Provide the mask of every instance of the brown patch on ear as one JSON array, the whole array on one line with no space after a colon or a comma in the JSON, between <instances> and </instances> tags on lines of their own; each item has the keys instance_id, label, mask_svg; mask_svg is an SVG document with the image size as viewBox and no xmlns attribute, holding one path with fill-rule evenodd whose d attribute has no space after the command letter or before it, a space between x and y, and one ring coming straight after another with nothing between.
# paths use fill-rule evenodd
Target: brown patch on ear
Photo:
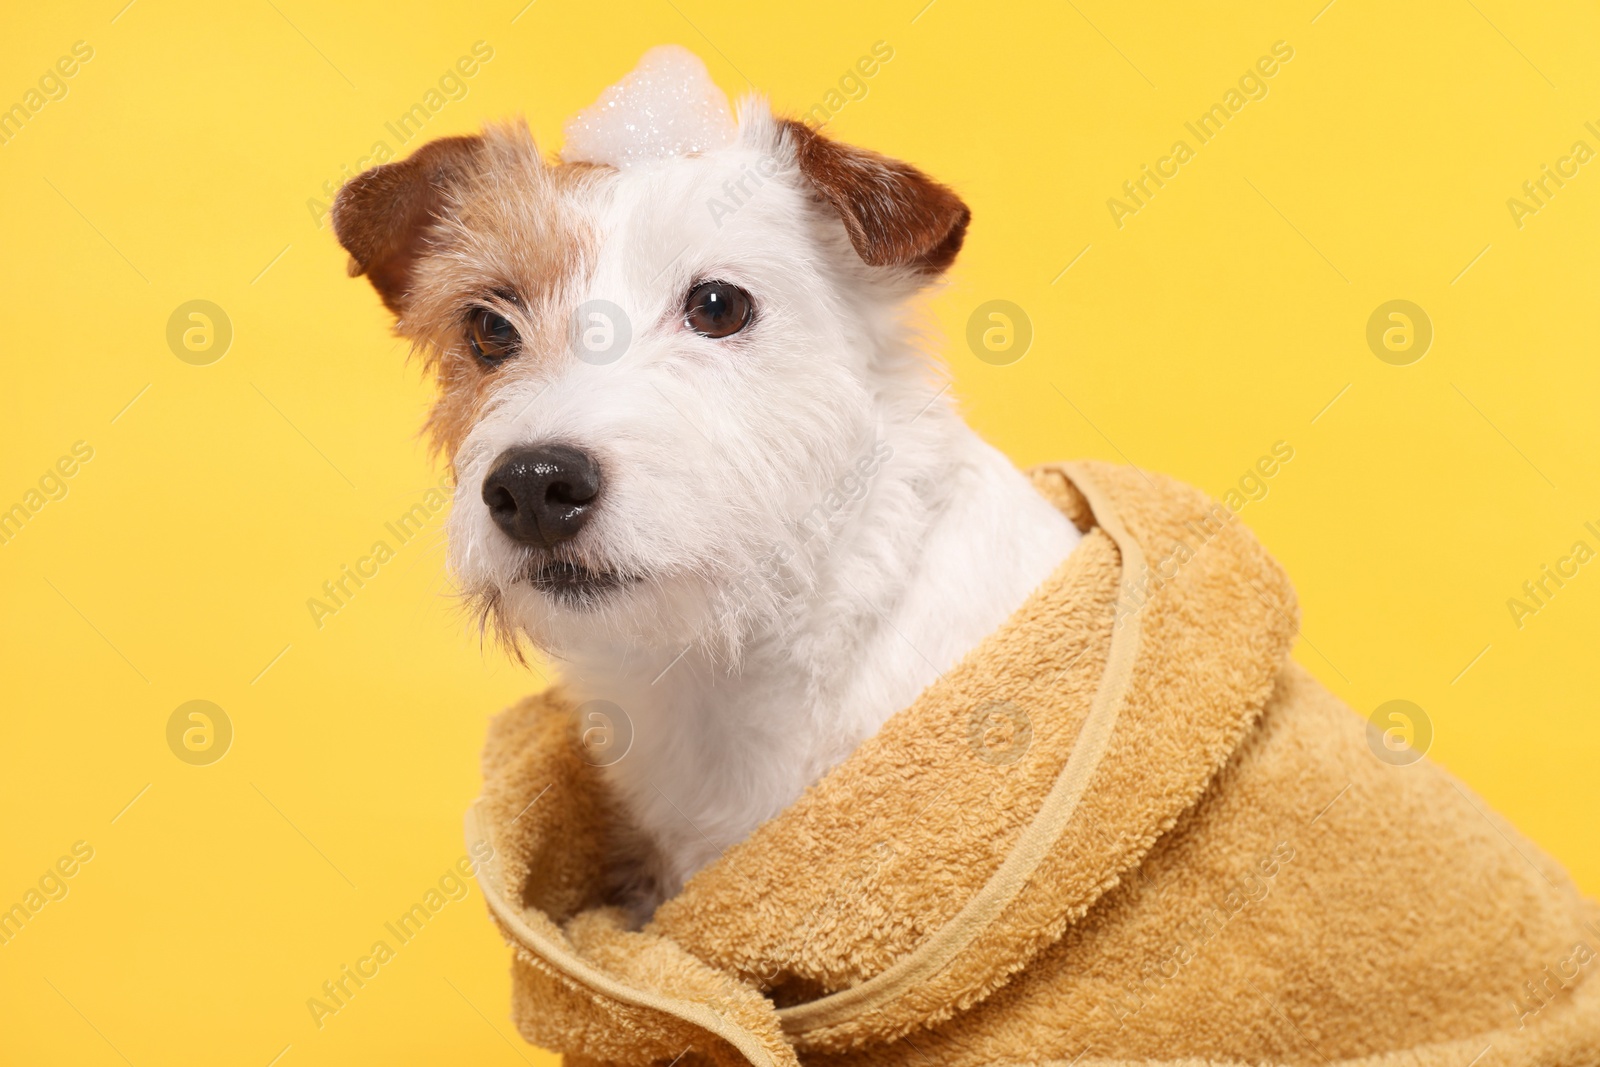
<instances>
[{"instance_id":1,"label":"brown patch on ear","mask_svg":"<svg viewBox=\"0 0 1600 1067\"><path fill-rule=\"evenodd\" d=\"M485 150L482 136L455 136L429 142L405 160L379 166L354 177L340 189L332 209L333 230L341 244L351 255L350 275L365 274L387 307L399 316L404 297L411 285L414 265L426 249L430 225L445 208L451 187L474 174L483 164Z\"/></svg>"},{"instance_id":2,"label":"brown patch on ear","mask_svg":"<svg viewBox=\"0 0 1600 1067\"><path fill-rule=\"evenodd\" d=\"M962 246L971 211L952 190L911 166L873 152L832 141L799 121L784 121L802 173L822 197L840 212L854 247L864 262L873 266L904 267L929 275L941 273L951 265Z\"/></svg>"}]
</instances>

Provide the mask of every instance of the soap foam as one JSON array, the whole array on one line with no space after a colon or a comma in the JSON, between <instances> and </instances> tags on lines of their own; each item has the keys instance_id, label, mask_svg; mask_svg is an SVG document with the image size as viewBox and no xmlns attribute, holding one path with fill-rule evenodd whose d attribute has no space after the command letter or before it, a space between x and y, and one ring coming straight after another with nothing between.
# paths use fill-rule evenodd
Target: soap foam
<instances>
[{"instance_id":1,"label":"soap foam","mask_svg":"<svg viewBox=\"0 0 1600 1067\"><path fill-rule=\"evenodd\" d=\"M726 97L711 79L703 62L693 53L678 45L661 45L646 52L632 72L603 92L595 103L569 120L565 127L565 143L561 154L564 161L606 164L624 169L639 163L705 152L726 146L734 140L737 128Z\"/></svg>"}]
</instances>

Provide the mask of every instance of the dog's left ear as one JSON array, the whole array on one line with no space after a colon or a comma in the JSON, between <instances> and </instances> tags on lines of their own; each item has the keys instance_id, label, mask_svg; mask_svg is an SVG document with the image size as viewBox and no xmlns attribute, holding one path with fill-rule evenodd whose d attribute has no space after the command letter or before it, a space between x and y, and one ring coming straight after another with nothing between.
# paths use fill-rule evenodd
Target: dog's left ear
<instances>
[{"instance_id":1,"label":"dog's left ear","mask_svg":"<svg viewBox=\"0 0 1600 1067\"><path fill-rule=\"evenodd\" d=\"M398 316L411 285L414 265L427 249L430 229L447 207L452 189L480 169L485 155L484 139L478 136L454 136L429 142L405 160L379 166L354 177L339 190L331 212L335 235L351 256L350 275L365 274L387 307Z\"/></svg>"},{"instance_id":2,"label":"dog's left ear","mask_svg":"<svg viewBox=\"0 0 1600 1067\"><path fill-rule=\"evenodd\" d=\"M801 172L818 194L840 212L855 250L867 265L902 268L930 276L945 272L961 249L971 212L953 191L913 167L868 150L833 142L801 122L788 119L784 124Z\"/></svg>"}]
</instances>

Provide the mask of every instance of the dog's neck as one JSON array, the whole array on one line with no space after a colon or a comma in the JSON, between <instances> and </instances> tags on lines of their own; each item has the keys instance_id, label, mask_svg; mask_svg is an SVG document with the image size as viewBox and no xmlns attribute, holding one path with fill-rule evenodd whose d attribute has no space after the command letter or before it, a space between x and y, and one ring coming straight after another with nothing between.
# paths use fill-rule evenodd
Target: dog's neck
<instances>
[{"instance_id":1,"label":"dog's neck","mask_svg":"<svg viewBox=\"0 0 1600 1067\"><path fill-rule=\"evenodd\" d=\"M881 423L867 488L812 558L811 580L781 618L747 636L733 668L712 644L581 650L567 661L567 683L577 701L606 700L625 710L631 740L626 755L604 768L609 783L652 855L628 894L643 915L690 876L786 807L1007 618L1071 551L1080 534L1005 457L981 440L941 399L921 409L902 404Z\"/></svg>"}]
</instances>

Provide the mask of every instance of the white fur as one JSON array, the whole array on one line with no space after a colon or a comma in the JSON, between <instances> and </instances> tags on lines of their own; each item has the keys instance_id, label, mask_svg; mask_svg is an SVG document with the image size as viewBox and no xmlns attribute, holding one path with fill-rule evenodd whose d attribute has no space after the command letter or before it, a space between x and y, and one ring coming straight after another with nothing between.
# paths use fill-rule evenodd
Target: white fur
<instances>
[{"instance_id":1,"label":"white fur","mask_svg":"<svg viewBox=\"0 0 1600 1067\"><path fill-rule=\"evenodd\" d=\"M765 104L746 103L734 145L698 156L643 163L607 178L591 209L601 244L577 296L614 301L629 315L634 339L621 361L597 367L566 353L545 354L541 372L508 380L457 453L458 490L450 527L452 565L465 591L498 590L509 618L557 661L575 698L611 700L632 720L632 749L604 772L626 811L654 848L641 913L788 805L1010 615L1078 543L1078 532L1012 465L961 422L906 317L920 280L862 264L837 215L811 195ZM599 460L605 483L594 516L564 552L641 579L587 608L555 603L520 579L529 553L496 529L478 495L491 462L507 448L552 441L575 445ZM692 283L712 277L734 282L754 294L757 321L729 339L707 340L683 326L683 299ZM727 187L743 178L749 196L734 206Z\"/></svg>"}]
</instances>

